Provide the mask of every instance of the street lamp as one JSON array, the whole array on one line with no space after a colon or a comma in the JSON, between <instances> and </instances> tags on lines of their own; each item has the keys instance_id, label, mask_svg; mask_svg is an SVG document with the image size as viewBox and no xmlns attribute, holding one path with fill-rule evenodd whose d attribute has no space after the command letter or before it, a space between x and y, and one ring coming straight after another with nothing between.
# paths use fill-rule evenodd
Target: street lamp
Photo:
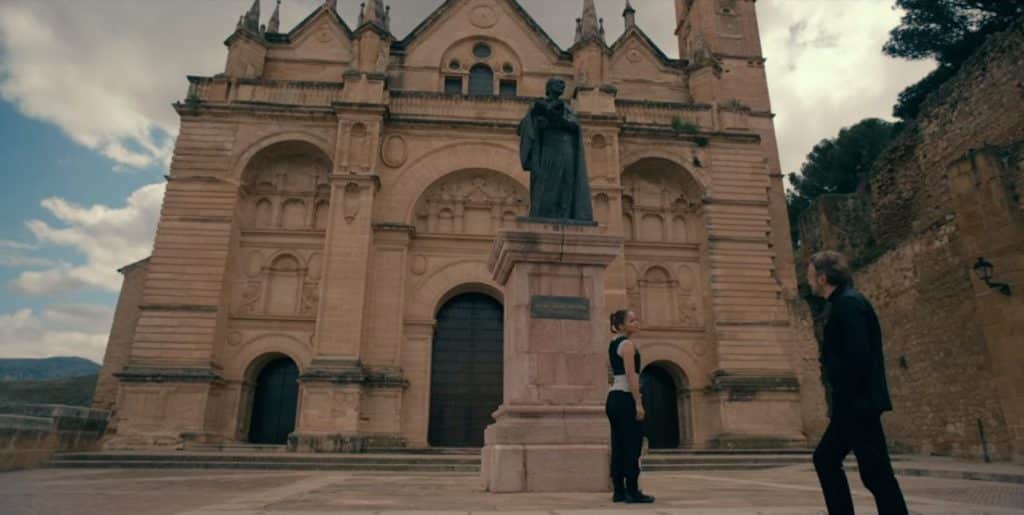
<instances>
[{"instance_id":1,"label":"street lamp","mask_svg":"<svg viewBox=\"0 0 1024 515\"><path fill-rule=\"evenodd\" d=\"M982 257L979 257L974 265L973 269L978 278L982 281L989 287L997 290L1004 295L1009 296L1012 294L1010 285L992 281L994 265L986 260Z\"/></svg>"}]
</instances>

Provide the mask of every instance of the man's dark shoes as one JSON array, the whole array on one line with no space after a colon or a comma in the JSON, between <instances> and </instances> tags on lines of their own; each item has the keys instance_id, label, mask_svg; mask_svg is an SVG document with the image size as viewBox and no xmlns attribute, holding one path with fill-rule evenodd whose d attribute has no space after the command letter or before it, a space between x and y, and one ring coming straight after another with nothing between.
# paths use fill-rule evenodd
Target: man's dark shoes
<instances>
[{"instance_id":1,"label":"man's dark shoes","mask_svg":"<svg viewBox=\"0 0 1024 515\"><path fill-rule=\"evenodd\" d=\"M625 496L624 502L628 504L648 503L652 503L656 500L653 496L647 495L642 492L638 490L636 491L626 491Z\"/></svg>"},{"instance_id":2,"label":"man's dark shoes","mask_svg":"<svg viewBox=\"0 0 1024 515\"><path fill-rule=\"evenodd\" d=\"M626 501L626 494L625 490L615 490L612 499L614 503L618 503Z\"/></svg>"}]
</instances>

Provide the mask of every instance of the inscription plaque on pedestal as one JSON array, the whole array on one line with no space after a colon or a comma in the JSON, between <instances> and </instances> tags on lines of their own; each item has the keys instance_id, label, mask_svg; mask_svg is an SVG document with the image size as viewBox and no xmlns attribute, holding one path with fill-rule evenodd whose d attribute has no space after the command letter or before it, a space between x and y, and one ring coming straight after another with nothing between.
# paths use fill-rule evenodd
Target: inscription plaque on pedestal
<instances>
[{"instance_id":1,"label":"inscription plaque on pedestal","mask_svg":"<svg viewBox=\"0 0 1024 515\"><path fill-rule=\"evenodd\" d=\"M590 299L579 297L549 296L532 296L530 304L530 316L534 319L547 319L578 320L585 321L590 320Z\"/></svg>"}]
</instances>

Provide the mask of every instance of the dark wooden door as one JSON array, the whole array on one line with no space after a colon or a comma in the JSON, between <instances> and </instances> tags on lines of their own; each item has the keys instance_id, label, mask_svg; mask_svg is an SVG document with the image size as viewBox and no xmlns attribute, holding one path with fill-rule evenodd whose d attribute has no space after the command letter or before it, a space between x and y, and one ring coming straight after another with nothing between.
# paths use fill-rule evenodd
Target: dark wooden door
<instances>
[{"instance_id":1,"label":"dark wooden door","mask_svg":"<svg viewBox=\"0 0 1024 515\"><path fill-rule=\"evenodd\" d=\"M447 447L482 447L484 430L492 421L491 414L501 405L503 388L503 306L488 295L473 293L459 296L446 303L438 313L432 353L430 420L428 440L432 446Z\"/></svg>"},{"instance_id":2,"label":"dark wooden door","mask_svg":"<svg viewBox=\"0 0 1024 515\"><path fill-rule=\"evenodd\" d=\"M661 449L678 448L680 444L677 388L674 380L668 372L657 366L648 366L643 371L640 378L642 396L646 413L644 425L644 432L648 439L650 448Z\"/></svg>"},{"instance_id":3,"label":"dark wooden door","mask_svg":"<svg viewBox=\"0 0 1024 515\"><path fill-rule=\"evenodd\" d=\"M290 433L294 431L298 396L298 367L289 359L285 358L273 361L264 366L258 377L253 401L252 420L250 431L250 442L262 444L285 444Z\"/></svg>"}]
</instances>

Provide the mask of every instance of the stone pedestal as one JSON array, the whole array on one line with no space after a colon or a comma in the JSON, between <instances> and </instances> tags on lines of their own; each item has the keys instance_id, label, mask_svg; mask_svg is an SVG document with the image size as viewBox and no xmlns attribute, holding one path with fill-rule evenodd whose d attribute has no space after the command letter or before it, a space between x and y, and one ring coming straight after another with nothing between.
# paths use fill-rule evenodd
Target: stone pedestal
<instances>
[{"instance_id":1,"label":"stone pedestal","mask_svg":"<svg viewBox=\"0 0 1024 515\"><path fill-rule=\"evenodd\" d=\"M504 402L494 415L496 422L486 429L482 461L482 478L487 491L497 493L524 492L591 492L610 491L608 429L603 406L607 390L606 347L609 337L604 288L606 267L621 254L623 239L599 234L598 227L587 224L560 224L521 220L516 228L499 232L489 262L495 281L504 286L505 300Z\"/></svg>"}]
</instances>

